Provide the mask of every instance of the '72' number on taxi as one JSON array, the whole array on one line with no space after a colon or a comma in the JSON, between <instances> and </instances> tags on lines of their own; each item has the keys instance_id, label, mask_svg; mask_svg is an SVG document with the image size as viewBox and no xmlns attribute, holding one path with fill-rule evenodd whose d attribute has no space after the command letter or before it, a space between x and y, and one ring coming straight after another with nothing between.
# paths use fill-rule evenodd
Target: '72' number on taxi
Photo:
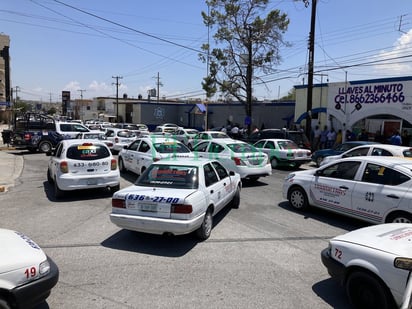
<instances>
[{"instance_id":1,"label":"'72' number on taxi","mask_svg":"<svg viewBox=\"0 0 412 309\"><path fill-rule=\"evenodd\" d=\"M337 259L341 259L342 257L342 251L337 248L335 248L335 254L334 254Z\"/></svg>"}]
</instances>

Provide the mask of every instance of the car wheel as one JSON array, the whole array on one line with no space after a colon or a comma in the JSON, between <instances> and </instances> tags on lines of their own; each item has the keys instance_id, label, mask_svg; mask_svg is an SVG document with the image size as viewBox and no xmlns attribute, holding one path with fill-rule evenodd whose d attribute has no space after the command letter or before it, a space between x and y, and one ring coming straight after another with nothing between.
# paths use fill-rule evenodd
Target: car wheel
<instances>
[{"instance_id":1,"label":"car wheel","mask_svg":"<svg viewBox=\"0 0 412 309\"><path fill-rule=\"evenodd\" d=\"M6 300L0 298L0 309L11 309L10 305L9 304Z\"/></svg>"},{"instance_id":2,"label":"car wheel","mask_svg":"<svg viewBox=\"0 0 412 309\"><path fill-rule=\"evenodd\" d=\"M208 239L211 233L213 223L213 219L212 210L210 207L206 212L204 218L204 219L200 227L196 230L196 234L199 239L204 240Z\"/></svg>"},{"instance_id":3,"label":"car wheel","mask_svg":"<svg viewBox=\"0 0 412 309\"><path fill-rule=\"evenodd\" d=\"M304 190L300 187L295 186L290 189L288 197L289 202L295 209L302 210L308 207L308 199L306 194Z\"/></svg>"},{"instance_id":4,"label":"car wheel","mask_svg":"<svg viewBox=\"0 0 412 309\"><path fill-rule=\"evenodd\" d=\"M235 209L238 209L240 204L240 190L239 186L238 186L234 195L230 203L230 206Z\"/></svg>"},{"instance_id":5,"label":"car wheel","mask_svg":"<svg viewBox=\"0 0 412 309\"><path fill-rule=\"evenodd\" d=\"M277 159L277 157L276 159L275 157L271 159L271 165L274 170L275 167L276 169L279 164L279 163Z\"/></svg>"},{"instance_id":6,"label":"car wheel","mask_svg":"<svg viewBox=\"0 0 412 309\"><path fill-rule=\"evenodd\" d=\"M123 173L126 172L126 167L125 169L124 163L122 158L120 158L118 159L119 171Z\"/></svg>"},{"instance_id":7,"label":"car wheel","mask_svg":"<svg viewBox=\"0 0 412 309\"><path fill-rule=\"evenodd\" d=\"M48 168L47 173L47 180L49 184L53 184L54 180L53 182L53 179L50 174L50 170Z\"/></svg>"},{"instance_id":8,"label":"car wheel","mask_svg":"<svg viewBox=\"0 0 412 309\"><path fill-rule=\"evenodd\" d=\"M38 147L41 152L46 153L51 151L52 149L52 144L50 142L46 141L41 141Z\"/></svg>"},{"instance_id":9,"label":"car wheel","mask_svg":"<svg viewBox=\"0 0 412 309\"><path fill-rule=\"evenodd\" d=\"M355 308L369 309L370 308L382 308L382 309L394 307L393 300L386 287L380 280L373 275L363 271L356 271L350 274L346 282L346 292L351 303Z\"/></svg>"},{"instance_id":10,"label":"car wheel","mask_svg":"<svg viewBox=\"0 0 412 309\"><path fill-rule=\"evenodd\" d=\"M119 191L120 189L120 184L117 185L110 188L110 192L114 192L112 193Z\"/></svg>"},{"instance_id":11,"label":"car wheel","mask_svg":"<svg viewBox=\"0 0 412 309\"><path fill-rule=\"evenodd\" d=\"M54 184L55 198L58 199L64 196L64 191L59 188L57 184L57 182L58 181L54 180Z\"/></svg>"},{"instance_id":12,"label":"car wheel","mask_svg":"<svg viewBox=\"0 0 412 309\"><path fill-rule=\"evenodd\" d=\"M317 167L319 167L324 158L323 157L319 157L316 159L316 163Z\"/></svg>"},{"instance_id":13,"label":"car wheel","mask_svg":"<svg viewBox=\"0 0 412 309\"><path fill-rule=\"evenodd\" d=\"M402 212L398 212L391 214L386 221L386 223L412 223L412 215L408 213Z\"/></svg>"}]
</instances>

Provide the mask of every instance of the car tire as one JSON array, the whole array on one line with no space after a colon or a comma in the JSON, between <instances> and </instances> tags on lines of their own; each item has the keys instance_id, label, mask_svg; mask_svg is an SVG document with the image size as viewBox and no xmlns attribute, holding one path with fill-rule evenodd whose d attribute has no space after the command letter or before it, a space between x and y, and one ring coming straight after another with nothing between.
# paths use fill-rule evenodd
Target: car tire
<instances>
[{"instance_id":1,"label":"car tire","mask_svg":"<svg viewBox=\"0 0 412 309\"><path fill-rule=\"evenodd\" d=\"M412 223L412 215L408 213L404 212L396 212L394 213L389 215L385 222L386 223Z\"/></svg>"},{"instance_id":2,"label":"car tire","mask_svg":"<svg viewBox=\"0 0 412 309\"><path fill-rule=\"evenodd\" d=\"M213 215L212 210L210 207L206 212L202 223L200 227L196 230L196 236L201 240L205 240L209 238L210 236L213 224Z\"/></svg>"},{"instance_id":3,"label":"car tire","mask_svg":"<svg viewBox=\"0 0 412 309\"><path fill-rule=\"evenodd\" d=\"M7 301L1 298L0 299L0 309L10 309L12 308Z\"/></svg>"},{"instance_id":4,"label":"car tire","mask_svg":"<svg viewBox=\"0 0 412 309\"><path fill-rule=\"evenodd\" d=\"M238 186L234 195L230 203L230 206L235 209L238 209L240 204L240 187Z\"/></svg>"},{"instance_id":5,"label":"car tire","mask_svg":"<svg viewBox=\"0 0 412 309\"><path fill-rule=\"evenodd\" d=\"M320 157L316 158L316 166L319 167L324 158L323 157Z\"/></svg>"},{"instance_id":6,"label":"car tire","mask_svg":"<svg viewBox=\"0 0 412 309\"><path fill-rule=\"evenodd\" d=\"M308 199L306 194L303 188L297 186L290 188L288 195L288 200L292 207L298 210L303 210L307 208L308 206Z\"/></svg>"},{"instance_id":7,"label":"car tire","mask_svg":"<svg viewBox=\"0 0 412 309\"><path fill-rule=\"evenodd\" d=\"M121 157L118 159L119 171L122 173L126 172L126 169L124 165L123 159Z\"/></svg>"},{"instance_id":8,"label":"car tire","mask_svg":"<svg viewBox=\"0 0 412 309\"><path fill-rule=\"evenodd\" d=\"M53 182L54 182L52 177L51 176L49 168L47 171L47 180L49 184L53 184Z\"/></svg>"},{"instance_id":9,"label":"car tire","mask_svg":"<svg viewBox=\"0 0 412 309\"><path fill-rule=\"evenodd\" d=\"M277 168L279 164L279 162L276 157L274 157L271 159L271 163L272 169L273 169Z\"/></svg>"},{"instance_id":10,"label":"car tire","mask_svg":"<svg viewBox=\"0 0 412 309\"><path fill-rule=\"evenodd\" d=\"M64 195L64 191L59 188L57 184L57 182L58 181L54 180L54 188L55 198L58 199L63 197Z\"/></svg>"},{"instance_id":11,"label":"car tire","mask_svg":"<svg viewBox=\"0 0 412 309\"><path fill-rule=\"evenodd\" d=\"M50 152L52 149L52 144L48 141L41 141L38 146L38 150L39 148L40 152L45 153Z\"/></svg>"},{"instance_id":12,"label":"car tire","mask_svg":"<svg viewBox=\"0 0 412 309\"><path fill-rule=\"evenodd\" d=\"M346 292L348 296L350 303L356 308L368 309L371 308L379 308L383 309L390 308L394 308L394 303L393 299L388 290L386 286L374 275L364 271L356 271L350 274L346 282Z\"/></svg>"}]
</instances>

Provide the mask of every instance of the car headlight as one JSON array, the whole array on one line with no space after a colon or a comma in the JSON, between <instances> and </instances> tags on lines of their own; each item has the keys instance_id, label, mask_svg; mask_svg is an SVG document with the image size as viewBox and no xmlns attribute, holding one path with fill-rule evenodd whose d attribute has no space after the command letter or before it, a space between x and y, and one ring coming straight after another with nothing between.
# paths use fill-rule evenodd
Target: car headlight
<instances>
[{"instance_id":1,"label":"car headlight","mask_svg":"<svg viewBox=\"0 0 412 309\"><path fill-rule=\"evenodd\" d=\"M42 275L42 276L46 274L50 271L50 264L48 260L46 260L40 264L39 269L40 275Z\"/></svg>"},{"instance_id":2,"label":"car headlight","mask_svg":"<svg viewBox=\"0 0 412 309\"><path fill-rule=\"evenodd\" d=\"M394 267L397 268L412 271L412 260L411 258L397 257L399 258L395 258L394 263Z\"/></svg>"},{"instance_id":3,"label":"car headlight","mask_svg":"<svg viewBox=\"0 0 412 309\"><path fill-rule=\"evenodd\" d=\"M295 177L295 173L291 173L287 175L284 180L287 181L289 181Z\"/></svg>"}]
</instances>

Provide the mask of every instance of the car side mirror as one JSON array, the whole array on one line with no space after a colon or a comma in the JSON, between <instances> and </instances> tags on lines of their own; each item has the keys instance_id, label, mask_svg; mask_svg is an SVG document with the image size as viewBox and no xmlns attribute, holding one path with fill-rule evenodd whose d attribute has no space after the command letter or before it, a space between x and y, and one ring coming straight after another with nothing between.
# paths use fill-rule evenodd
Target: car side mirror
<instances>
[{"instance_id":1,"label":"car side mirror","mask_svg":"<svg viewBox=\"0 0 412 309\"><path fill-rule=\"evenodd\" d=\"M229 171L229 175L231 176L235 176L235 172L233 171Z\"/></svg>"}]
</instances>

